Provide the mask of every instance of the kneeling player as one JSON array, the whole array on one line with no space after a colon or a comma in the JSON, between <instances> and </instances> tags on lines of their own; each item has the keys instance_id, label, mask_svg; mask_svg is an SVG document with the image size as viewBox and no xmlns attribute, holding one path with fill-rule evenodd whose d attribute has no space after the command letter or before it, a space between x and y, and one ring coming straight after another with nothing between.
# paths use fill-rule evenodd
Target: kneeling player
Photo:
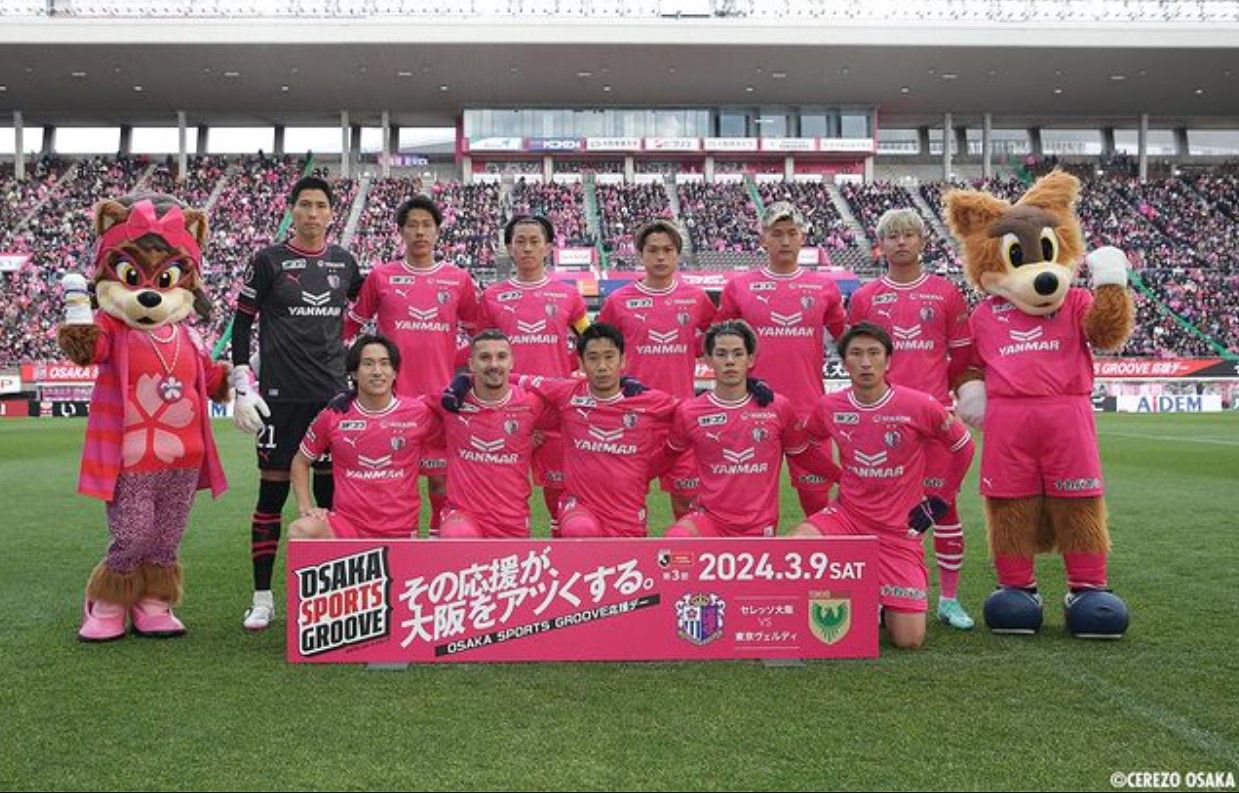
<instances>
[{"instance_id":1,"label":"kneeling player","mask_svg":"<svg viewBox=\"0 0 1239 793\"><path fill-rule=\"evenodd\" d=\"M842 535L873 535L879 539L879 585L885 625L896 647L917 648L925 641L928 575L923 556L921 536L947 509L946 501L934 496L925 499L924 476L926 453L933 444L943 444L950 452L950 465L946 473L947 492L956 492L971 463L974 447L968 430L931 396L916 390L887 384L885 377L893 347L890 338L881 327L863 321L848 329L837 346L853 387L821 398L813 408L805 430L811 442L833 439L839 447L842 472L838 498L791 532L793 536Z\"/></svg>"},{"instance_id":2,"label":"kneeling player","mask_svg":"<svg viewBox=\"0 0 1239 793\"><path fill-rule=\"evenodd\" d=\"M795 457L804 468L833 482L839 473L826 454L808 445L791 403L763 386L754 388L748 376L756 361L757 339L751 327L743 320L730 320L710 326L704 340L706 357L715 374L715 389L678 405L665 455L672 458L691 448L696 458L700 480L699 507L674 523L664 534L668 537L723 537L774 536L779 518L779 479L783 456Z\"/></svg>"},{"instance_id":3,"label":"kneeling player","mask_svg":"<svg viewBox=\"0 0 1239 793\"><path fill-rule=\"evenodd\" d=\"M382 336L360 336L348 352L347 369L355 384L355 392L340 395L320 412L306 432L291 466L291 479L300 517L289 526L292 538L415 538L420 506L417 484L418 465L427 442L439 437L439 420L421 398L396 398L392 388L402 361L396 344ZM334 462L334 504L330 511L314 506L310 484L310 464L329 451Z\"/></svg>"},{"instance_id":4,"label":"kneeling player","mask_svg":"<svg viewBox=\"0 0 1239 793\"><path fill-rule=\"evenodd\" d=\"M473 384L459 401L450 389L444 395L443 404L434 407L442 422L447 452L447 502L441 525L440 538L529 538L530 534L530 470L534 430L547 426L551 419L544 401L538 395L508 382L513 365L512 347L505 333L491 329L478 334L472 341L468 367Z\"/></svg>"}]
</instances>

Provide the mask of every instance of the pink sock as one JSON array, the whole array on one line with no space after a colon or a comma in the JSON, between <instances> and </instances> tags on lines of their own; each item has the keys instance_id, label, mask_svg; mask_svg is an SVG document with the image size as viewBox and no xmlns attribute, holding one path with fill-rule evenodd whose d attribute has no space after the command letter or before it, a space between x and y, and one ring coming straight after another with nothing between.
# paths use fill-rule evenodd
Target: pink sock
<instances>
[{"instance_id":1,"label":"pink sock","mask_svg":"<svg viewBox=\"0 0 1239 793\"><path fill-rule=\"evenodd\" d=\"M1034 560L1032 556L1005 555L996 557L994 561L999 581L1002 586L1022 588L1031 588L1036 586Z\"/></svg>"},{"instance_id":2,"label":"pink sock","mask_svg":"<svg viewBox=\"0 0 1239 793\"><path fill-rule=\"evenodd\" d=\"M1070 589L1089 588L1105 588L1107 580L1107 554L1098 552L1063 553L1067 577L1067 584Z\"/></svg>"},{"instance_id":3,"label":"pink sock","mask_svg":"<svg viewBox=\"0 0 1239 793\"><path fill-rule=\"evenodd\" d=\"M964 536L955 505L952 501L947 512L933 528L933 541L936 560L939 572L940 597L953 599L957 596L958 585L964 554Z\"/></svg>"}]
</instances>

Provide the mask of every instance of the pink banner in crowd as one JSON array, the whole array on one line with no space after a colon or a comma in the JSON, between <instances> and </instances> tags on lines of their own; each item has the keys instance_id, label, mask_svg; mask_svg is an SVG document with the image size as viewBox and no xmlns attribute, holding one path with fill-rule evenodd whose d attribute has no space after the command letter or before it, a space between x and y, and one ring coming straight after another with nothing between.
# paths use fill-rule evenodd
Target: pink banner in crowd
<instances>
[{"instance_id":1,"label":"pink banner in crowd","mask_svg":"<svg viewBox=\"0 0 1239 793\"><path fill-rule=\"evenodd\" d=\"M289 544L287 595L287 657L290 662L384 663L823 658L872 658L878 655L877 540L872 538L800 539L413 540L401 541L294 541Z\"/></svg>"}]
</instances>

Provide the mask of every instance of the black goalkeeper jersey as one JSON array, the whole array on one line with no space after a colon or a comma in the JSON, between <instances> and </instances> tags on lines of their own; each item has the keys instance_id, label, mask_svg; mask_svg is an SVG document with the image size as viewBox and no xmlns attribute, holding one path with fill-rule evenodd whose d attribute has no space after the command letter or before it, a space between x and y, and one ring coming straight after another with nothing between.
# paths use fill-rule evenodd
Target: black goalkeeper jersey
<instances>
[{"instance_id":1,"label":"black goalkeeper jersey","mask_svg":"<svg viewBox=\"0 0 1239 793\"><path fill-rule=\"evenodd\" d=\"M354 257L342 247L331 244L317 254L300 250L285 243L264 248L252 259L237 301L237 310L256 316L258 320L260 353L259 382L261 395L268 401L301 402L324 402L346 388L345 351L342 339L343 325L348 303L356 297L362 285L363 277Z\"/></svg>"}]
</instances>

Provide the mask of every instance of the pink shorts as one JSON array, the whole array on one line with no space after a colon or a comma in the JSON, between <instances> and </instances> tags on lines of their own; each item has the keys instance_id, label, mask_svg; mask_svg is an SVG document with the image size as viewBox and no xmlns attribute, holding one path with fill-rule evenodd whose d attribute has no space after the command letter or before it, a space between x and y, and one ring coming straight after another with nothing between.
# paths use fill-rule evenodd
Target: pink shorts
<instances>
[{"instance_id":1,"label":"pink shorts","mask_svg":"<svg viewBox=\"0 0 1239 793\"><path fill-rule=\"evenodd\" d=\"M562 537L648 537L648 529L645 519L645 510L641 509L640 521L626 521L602 510L592 509L581 503L574 497L566 495L559 500L559 524Z\"/></svg>"},{"instance_id":2,"label":"pink shorts","mask_svg":"<svg viewBox=\"0 0 1239 793\"><path fill-rule=\"evenodd\" d=\"M565 482L563 461L564 447L562 434L556 433L545 433L545 438L542 444L533 448L531 459L534 483L541 487L563 488Z\"/></svg>"},{"instance_id":3,"label":"pink shorts","mask_svg":"<svg viewBox=\"0 0 1239 793\"><path fill-rule=\"evenodd\" d=\"M496 520L492 515L451 507L447 507L442 513L439 534L440 538L469 539L467 538L526 539L530 537L530 520L527 514L523 520L508 521Z\"/></svg>"},{"instance_id":4,"label":"pink shorts","mask_svg":"<svg viewBox=\"0 0 1239 793\"><path fill-rule=\"evenodd\" d=\"M659 477L660 488L665 493L681 496L690 497L696 496L700 487L700 481L694 452L690 448L680 455L673 467L665 474Z\"/></svg>"},{"instance_id":5,"label":"pink shorts","mask_svg":"<svg viewBox=\"0 0 1239 793\"><path fill-rule=\"evenodd\" d=\"M419 475L429 477L446 477L447 456L445 447L425 448L419 463Z\"/></svg>"},{"instance_id":6,"label":"pink shorts","mask_svg":"<svg viewBox=\"0 0 1239 793\"><path fill-rule=\"evenodd\" d=\"M1092 404L1088 396L1058 396L1022 399L990 398L986 411L980 477L982 495L998 498L1015 498L1039 495L1072 498L1102 496L1104 489Z\"/></svg>"},{"instance_id":7,"label":"pink shorts","mask_svg":"<svg viewBox=\"0 0 1239 793\"><path fill-rule=\"evenodd\" d=\"M774 537L777 527L775 524L753 527L726 523L702 510L695 510L682 517L677 523L690 521L696 529L698 535L702 537ZM676 536L670 532L667 536Z\"/></svg>"},{"instance_id":8,"label":"pink shorts","mask_svg":"<svg viewBox=\"0 0 1239 793\"><path fill-rule=\"evenodd\" d=\"M328 524L333 537L337 539L408 539L416 537L418 527L414 526L390 530L382 528L370 529L348 518L336 511L329 511L328 516Z\"/></svg>"},{"instance_id":9,"label":"pink shorts","mask_svg":"<svg viewBox=\"0 0 1239 793\"><path fill-rule=\"evenodd\" d=\"M877 536L879 543L879 602L885 608L900 612L921 613L927 611L928 574L924 561L924 553L920 539L902 536L901 531L873 525L856 518L836 502L806 519L825 536L849 536L864 535Z\"/></svg>"}]
</instances>

